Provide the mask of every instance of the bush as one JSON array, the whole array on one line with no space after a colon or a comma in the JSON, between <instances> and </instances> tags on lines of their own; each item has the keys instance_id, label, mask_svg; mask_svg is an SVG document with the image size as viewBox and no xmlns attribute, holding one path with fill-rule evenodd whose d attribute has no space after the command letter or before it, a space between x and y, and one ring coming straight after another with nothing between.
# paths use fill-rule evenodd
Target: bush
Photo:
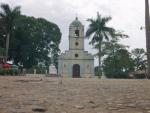
<instances>
[{"instance_id":1,"label":"bush","mask_svg":"<svg viewBox=\"0 0 150 113\"><path fill-rule=\"evenodd\" d=\"M11 69L13 68L8 69L0 68L0 75L6 76L7 75L13 75L11 76L15 75L19 75L20 71L16 69Z\"/></svg>"},{"instance_id":2,"label":"bush","mask_svg":"<svg viewBox=\"0 0 150 113\"><path fill-rule=\"evenodd\" d=\"M26 70L28 74L34 74L34 70L36 69L36 74L45 74L46 68L41 66L34 66L31 68Z\"/></svg>"},{"instance_id":3,"label":"bush","mask_svg":"<svg viewBox=\"0 0 150 113\"><path fill-rule=\"evenodd\" d=\"M146 77L146 75L144 74L135 74L135 78L138 79L145 79Z\"/></svg>"}]
</instances>

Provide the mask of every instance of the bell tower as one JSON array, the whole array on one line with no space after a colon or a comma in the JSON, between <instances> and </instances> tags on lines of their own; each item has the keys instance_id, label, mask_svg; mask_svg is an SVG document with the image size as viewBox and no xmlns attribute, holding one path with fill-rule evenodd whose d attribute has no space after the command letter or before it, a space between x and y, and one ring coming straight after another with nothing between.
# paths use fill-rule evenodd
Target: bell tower
<instances>
[{"instance_id":1,"label":"bell tower","mask_svg":"<svg viewBox=\"0 0 150 113\"><path fill-rule=\"evenodd\" d=\"M94 56L87 52L89 51L84 51L84 28L83 24L79 21L77 17L76 17L74 21L69 25L69 50L65 51L65 53L63 53L59 56L58 63L58 74L62 76L63 77L80 78L84 78L93 77L94 75Z\"/></svg>"},{"instance_id":2,"label":"bell tower","mask_svg":"<svg viewBox=\"0 0 150 113\"><path fill-rule=\"evenodd\" d=\"M84 27L80 21L79 21L77 17L76 18L70 25L69 28L69 50L84 50Z\"/></svg>"}]
</instances>

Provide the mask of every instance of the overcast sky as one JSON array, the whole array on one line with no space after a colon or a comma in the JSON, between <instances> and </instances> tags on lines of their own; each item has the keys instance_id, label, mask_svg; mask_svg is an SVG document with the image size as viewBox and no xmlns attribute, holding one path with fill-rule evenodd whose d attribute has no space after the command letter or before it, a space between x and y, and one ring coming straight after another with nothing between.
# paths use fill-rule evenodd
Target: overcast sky
<instances>
[{"instance_id":1,"label":"overcast sky","mask_svg":"<svg viewBox=\"0 0 150 113\"><path fill-rule=\"evenodd\" d=\"M130 46L130 49L137 48L145 48L145 30L140 30L140 26L144 26L144 19L145 15L144 10L145 12L144 5L144 0L1 0L0 3L8 3L12 6L20 5L21 7L22 14L29 15L27 16L41 17L46 19L57 24L60 28L62 33L62 40L60 46L62 52L69 49L68 44L68 29L69 25L75 18L75 17L77 13L79 19L83 24L85 26L85 30L86 30L89 23L87 22L87 18L94 18L96 17L96 13L98 12L104 16L112 16L112 21L108 24L116 29L124 31L124 33L130 36L130 38L128 39L122 40L122 44L123 43ZM85 42L85 50L89 51L89 53L93 53L96 51L93 51L91 46L89 45L87 39Z\"/></svg>"}]
</instances>

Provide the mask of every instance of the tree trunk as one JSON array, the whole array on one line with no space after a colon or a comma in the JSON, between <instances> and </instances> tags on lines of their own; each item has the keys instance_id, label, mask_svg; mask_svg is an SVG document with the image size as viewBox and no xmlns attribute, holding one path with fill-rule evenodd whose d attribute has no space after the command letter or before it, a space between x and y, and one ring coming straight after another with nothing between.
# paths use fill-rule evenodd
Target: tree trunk
<instances>
[{"instance_id":1,"label":"tree trunk","mask_svg":"<svg viewBox=\"0 0 150 113\"><path fill-rule=\"evenodd\" d=\"M145 0L145 21L146 35L146 41L147 55L147 60L148 64L147 71L148 78L150 78L150 22L149 18L150 20L149 15L149 1L147 0Z\"/></svg>"},{"instance_id":2,"label":"tree trunk","mask_svg":"<svg viewBox=\"0 0 150 113\"><path fill-rule=\"evenodd\" d=\"M101 63L101 42L99 40L99 54L98 55L99 59L98 57L99 61L98 74L99 78L102 76Z\"/></svg>"},{"instance_id":3,"label":"tree trunk","mask_svg":"<svg viewBox=\"0 0 150 113\"><path fill-rule=\"evenodd\" d=\"M10 33L8 33L6 39L6 50L4 63L5 62L6 64L8 57L9 45Z\"/></svg>"}]
</instances>

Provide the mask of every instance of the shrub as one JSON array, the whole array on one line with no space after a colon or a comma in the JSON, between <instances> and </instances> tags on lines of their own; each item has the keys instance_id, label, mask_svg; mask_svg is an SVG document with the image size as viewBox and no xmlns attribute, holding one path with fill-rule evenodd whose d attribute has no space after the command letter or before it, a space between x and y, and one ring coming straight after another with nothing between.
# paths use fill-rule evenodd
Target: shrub
<instances>
[{"instance_id":1,"label":"shrub","mask_svg":"<svg viewBox=\"0 0 150 113\"><path fill-rule=\"evenodd\" d=\"M7 75L13 75L11 76L15 75L19 75L19 73L20 71L16 69L9 68L9 69L0 68L0 75L6 76Z\"/></svg>"}]
</instances>

